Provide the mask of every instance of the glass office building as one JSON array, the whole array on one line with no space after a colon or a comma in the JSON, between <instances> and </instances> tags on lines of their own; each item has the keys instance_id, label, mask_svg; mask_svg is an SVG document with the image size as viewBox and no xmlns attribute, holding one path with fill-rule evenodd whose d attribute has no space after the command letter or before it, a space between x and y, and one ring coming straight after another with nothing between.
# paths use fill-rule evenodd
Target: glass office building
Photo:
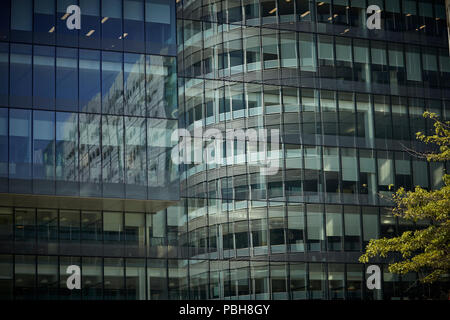
<instances>
[{"instance_id":1,"label":"glass office building","mask_svg":"<svg viewBox=\"0 0 450 320\"><path fill-rule=\"evenodd\" d=\"M377 261L382 268L382 290L367 290L365 266L357 262L368 240L426 227L426 221L412 224L392 216L388 197L397 186L439 188L445 165L411 157L404 148L425 149L415 138L415 131L432 131L432 123L421 118L425 109L450 119L450 65L444 0L260 0L9 0L0 2L0 299L348 299L388 299L441 298L449 286L442 282L431 288L417 284L417 274L398 276L390 274L384 261ZM196 130L279 129L280 145L263 151L281 166L275 175L262 175L254 159L262 154L245 143L244 152L226 153L238 143L234 140L225 142L221 162L176 164L172 156L178 141L171 136L178 127L194 134L193 145L206 146L211 140L194 135ZM381 8L382 30L368 30L366 8L374 4ZM68 290L66 285L68 265L81 266L81 290ZM81 30L68 30L66 7L75 4L81 8Z\"/></svg>"}]
</instances>

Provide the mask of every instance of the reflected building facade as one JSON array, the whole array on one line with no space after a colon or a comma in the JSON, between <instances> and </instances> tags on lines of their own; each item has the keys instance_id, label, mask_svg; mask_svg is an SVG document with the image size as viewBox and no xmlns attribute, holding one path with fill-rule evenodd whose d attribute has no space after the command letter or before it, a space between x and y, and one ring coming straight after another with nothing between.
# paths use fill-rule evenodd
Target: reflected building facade
<instances>
[{"instance_id":1,"label":"reflected building facade","mask_svg":"<svg viewBox=\"0 0 450 320\"><path fill-rule=\"evenodd\" d=\"M415 138L415 131L432 131L432 124L421 117L426 109L449 120L450 100L450 68L444 0L291 0L13 0L0 3L0 299L343 299L352 300L440 298L447 293L447 282L428 287L417 284L417 275L395 276L388 272L386 261L376 261L383 269L382 290L366 290L366 267L357 261L370 239L393 236L402 232L426 227L426 222L409 223L391 215L389 197L393 186L439 188L445 165L411 157L404 147L426 150ZM177 142L171 139L176 128L193 130L279 129L281 142L278 148L266 150L267 155L280 161L278 174L263 176L251 160L262 152L247 145L243 153L226 154L237 142L226 141L223 156L217 164L175 164L170 157ZM73 3L81 7L81 30L66 29L66 8ZM382 30L368 30L366 8L373 3L381 7ZM80 265L82 273L82 290L67 290L67 266ZM211 141L195 136L193 144L206 145Z\"/></svg>"}]
</instances>

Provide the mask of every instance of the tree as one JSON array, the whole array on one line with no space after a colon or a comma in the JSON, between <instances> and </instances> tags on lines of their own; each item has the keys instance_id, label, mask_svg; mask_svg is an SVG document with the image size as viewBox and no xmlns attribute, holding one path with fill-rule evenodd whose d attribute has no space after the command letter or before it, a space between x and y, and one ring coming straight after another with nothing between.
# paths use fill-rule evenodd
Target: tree
<instances>
[{"instance_id":1,"label":"tree","mask_svg":"<svg viewBox=\"0 0 450 320\"><path fill-rule=\"evenodd\" d=\"M450 222L449 218L450 208L450 175L444 174L443 179L443 186L436 190L426 190L418 186L412 191L407 191L403 188L398 189L393 196L394 203L393 214L403 219L416 222L422 220L430 221L430 225L425 229L413 231L407 231L398 237L377 239L371 240L367 246L366 251L358 260L363 263L368 263L371 258L378 257L385 258L389 256L394 257L388 268L389 272L403 275L412 272L417 272L422 283L433 283L450 272ZM416 135L417 139L425 143L437 146L436 151L427 153L414 152L416 156L426 157L428 161L450 161L450 121L440 121L436 114L425 112L423 116L430 119L434 122L434 134L428 136L420 131Z\"/></svg>"}]
</instances>

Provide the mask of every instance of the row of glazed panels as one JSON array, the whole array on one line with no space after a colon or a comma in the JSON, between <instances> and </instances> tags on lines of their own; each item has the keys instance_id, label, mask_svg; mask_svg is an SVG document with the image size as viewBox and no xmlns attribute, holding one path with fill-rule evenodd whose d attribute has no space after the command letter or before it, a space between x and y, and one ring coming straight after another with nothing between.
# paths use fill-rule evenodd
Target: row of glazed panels
<instances>
[{"instance_id":1,"label":"row of glazed panels","mask_svg":"<svg viewBox=\"0 0 450 320\"><path fill-rule=\"evenodd\" d=\"M0 4L0 41L10 41L85 48L169 55L176 56L176 38L175 1L169 0L31 0L3 0ZM74 11L67 12L68 6L76 5L80 7L79 22L79 29L70 29L73 23Z\"/></svg>"},{"instance_id":2,"label":"row of glazed panels","mask_svg":"<svg viewBox=\"0 0 450 320\"><path fill-rule=\"evenodd\" d=\"M382 265L382 290L368 290L365 285L367 278L363 264L271 262L215 261L193 260L110 258L70 256L64 257L52 256L0 255L0 263L2 272L0 280L0 299L5 300L28 300L32 299L55 300L155 300L168 299L172 300L187 299L194 300L217 299L274 300L278 299L307 300L327 299L332 300L396 300L400 299L411 300L427 298L446 300L448 284L439 282L431 287L418 284L417 274L408 274L400 277L390 274L386 265ZM81 290L68 290L66 283L68 276L66 269L71 265L78 265L81 269Z\"/></svg>"},{"instance_id":3,"label":"row of glazed panels","mask_svg":"<svg viewBox=\"0 0 450 320\"><path fill-rule=\"evenodd\" d=\"M201 199L185 199L175 205L155 213L104 211L88 211L0 207L0 253L72 255L98 255L114 257L139 257L200 258L209 260L262 258L290 253L289 260L300 261L311 259L321 254L325 257L329 254L333 254L335 258L344 253L348 254L346 259L355 263L359 254L372 239L396 236L408 230L419 230L428 226L428 221L419 221L415 223L394 217L391 209L369 206L341 205L295 204L280 202L252 201L247 208L236 202L236 208L231 207L231 202L212 200L206 206L206 201Z\"/></svg>"},{"instance_id":4,"label":"row of glazed panels","mask_svg":"<svg viewBox=\"0 0 450 320\"><path fill-rule=\"evenodd\" d=\"M360 35L368 35L367 20L371 14L367 14L367 8L371 5L377 5L381 12L381 30L375 30L378 34L384 31L399 33L416 34L439 37L444 40L446 36L446 23L445 0L333 0L295 0L291 1L281 0L225 0L221 1L213 0L186 0L177 2L177 15L179 19L198 20L223 24L254 26L264 26L277 27L281 29L292 29L292 23L301 28L314 27L320 30L329 30L344 31L354 30Z\"/></svg>"},{"instance_id":5,"label":"row of glazed panels","mask_svg":"<svg viewBox=\"0 0 450 320\"><path fill-rule=\"evenodd\" d=\"M170 57L130 53L110 52L105 51L32 45L0 42L0 106L49 110L96 113L164 118L177 118L177 96L173 94L177 90L176 58Z\"/></svg>"},{"instance_id":6,"label":"row of glazed panels","mask_svg":"<svg viewBox=\"0 0 450 320\"><path fill-rule=\"evenodd\" d=\"M282 31L264 28L236 28L226 32L219 32L217 25L204 23L197 21L184 20L184 39L179 46L179 76L216 79L227 78L250 82L260 82L270 84L279 83L294 86L311 86L315 79L320 79L322 86L354 87L360 91L379 91L383 93L417 95L421 92L407 92L408 87L422 88L449 88L450 70L450 59L446 42L442 47L428 46L421 46L410 43L403 44L397 41L383 41L290 31Z\"/></svg>"},{"instance_id":7,"label":"row of glazed panels","mask_svg":"<svg viewBox=\"0 0 450 320\"><path fill-rule=\"evenodd\" d=\"M196 79L184 79L184 84L180 83L179 97L181 125L189 131L192 137L197 136L196 130L218 128L226 139L226 130L235 129L278 129L282 143L289 144L321 145L396 150L403 151L405 146L414 148L417 142L416 133L420 131L431 134L433 130L433 122L423 117L425 110L434 113L442 120L447 120L450 115L450 100L413 98L412 97L368 94L343 91L323 90L243 83Z\"/></svg>"},{"instance_id":8,"label":"row of glazed panels","mask_svg":"<svg viewBox=\"0 0 450 320\"><path fill-rule=\"evenodd\" d=\"M35 194L143 199L178 199L179 190L178 173L178 166L171 161L171 150L175 142L170 139L173 131L177 129L177 120L166 119L58 112L9 108L0 108L0 188L1 192Z\"/></svg>"}]
</instances>

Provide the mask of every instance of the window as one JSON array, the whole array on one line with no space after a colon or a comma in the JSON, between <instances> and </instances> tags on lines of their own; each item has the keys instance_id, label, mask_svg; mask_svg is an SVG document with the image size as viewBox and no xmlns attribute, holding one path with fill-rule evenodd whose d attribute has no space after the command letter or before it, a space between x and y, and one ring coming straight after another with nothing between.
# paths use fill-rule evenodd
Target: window
<instances>
[{"instance_id":1,"label":"window","mask_svg":"<svg viewBox=\"0 0 450 320\"><path fill-rule=\"evenodd\" d=\"M123 40L126 36L122 29L122 0L102 0L101 4L102 12L102 48L105 50L116 50L120 51L123 47Z\"/></svg>"},{"instance_id":2,"label":"window","mask_svg":"<svg viewBox=\"0 0 450 320\"><path fill-rule=\"evenodd\" d=\"M328 248L328 251L341 251L342 247L342 242L343 230L342 219L341 206L337 206L327 205L326 208L326 232Z\"/></svg>"},{"instance_id":3,"label":"window","mask_svg":"<svg viewBox=\"0 0 450 320\"><path fill-rule=\"evenodd\" d=\"M371 44L372 68L372 77L373 75L372 83L382 85L389 84L389 76L387 64L387 59L386 44L382 42L378 42L372 41Z\"/></svg>"},{"instance_id":4,"label":"window","mask_svg":"<svg viewBox=\"0 0 450 320\"><path fill-rule=\"evenodd\" d=\"M324 251L325 247L323 224L323 207L320 205L307 205L307 235L308 251Z\"/></svg>"},{"instance_id":5,"label":"window","mask_svg":"<svg viewBox=\"0 0 450 320\"><path fill-rule=\"evenodd\" d=\"M92 50L79 50L79 101L80 111L84 112L97 113L101 113L101 95L100 62L100 52Z\"/></svg>"},{"instance_id":6,"label":"window","mask_svg":"<svg viewBox=\"0 0 450 320\"><path fill-rule=\"evenodd\" d=\"M10 179L10 183L14 183L10 187L10 192L17 192L21 191L24 193L30 192L30 185L22 180L31 180L31 175L32 171L31 169L32 157L31 152L32 148L31 115L31 111L18 109L10 109L9 130L9 143L10 147L9 154L9 178L12 179L17 180L17 184L12 181Z\"/></svg>"},{"instance_id":7,"label":"window","mask_svg":"<svg viewBox=\"0 0 450 320\"><path fill-rule=\"evenodd\" d=\"M264 69L279 68L278 45L278 40L277 33L269 30L263 29L262 34L262 48L264 65Z\"/></svg>"},{"instance_id":8,"label":"window","mask_svg":"<svg viewBox=\"0 0 450 320\"><path fill-rule=\"evenodd\" d=\"M303 252L305 248L304 249L305 244L304 223L304 211L303 206L299 205L289 205L287 209L288 211L287 234L287 240L289 247L290 252Z\"/></svg>"},{"instance_id":9,"label":"window","mask_svg":"<svg viewBox=\"0 0 450 320\"><path fill-rule=\"evenodd\" d=\"M309 34L299 33L299 44L300 64L300 68L302 72L316 72L317 68L316 52L316 47L313 34ZM308 74L303 74L306 76Z\"/></svg>"},{"instance_id":10,"label":"window","mask_svg":"<svg viewBox=\"0 0 450 320\"><path fill-rule=\"evenodd\" d=\"M32 103L32 54L31 56L32 48L30 45L16 44L11 44L10 73L10 105L17 107L31 107Z\"/></svg>"},{"instance_id":11,"label":"window","mask_svg":"<svg viewBox=\"0 0 450 320\"><path fill-rule=\"evenodd\" d=\"M86 298L86 300L98 300L103 299L103 259L98 257L83 257L81 265L82 276L81 277L82 281L81 285L82 289L82 293L83 299Z\"/></svg>"},{"instance_id":12,"label":"window","mask_svg":"<svg viewBox=\"0 0 450 320\"><path fill-rule=\"evenodd\" d=\"M74 113L64 113L56 112L56 148L55 152L56 178L56 190L58 194L65 194L69 195L78 194L78 161L79 157L78 146L78 115Z\"/></svg>"},{"instance_id":13,"label":"window","mask_svg":"<svg viewBox=\"0 0 450 320\"><path fill-rule=\"evenodd\" d=\"M0 106L8 106L8 101L9 95L8 91L9 87L8 81L9 83L9 44L5 43L0 43Z\"/></svg>"},{"instance_id":14,"label":"window","mask_svg":"<svg viewBox=\"0 0 450 320\"><path fill-rule=\"evenodd\" d=\"M113 116L106 116L108 115L102 117L102 166L103 188L103 197L123 197L124 195L123 185L124 181L124 123L123 117Z\"/></svg>"},{"instance_id":15,"label":"window","mask_svg":"<svg viewBox=\"0 0 450 320\"><path fill-rule=\"evenodd\" d=\"M176 184L178 177L178 166L172 162L171 155L171 151L174 146L174 142L171 141L171 136L177 125L177 120L152 119L148 119L147 128L147 146L147 162L148 178L149 194L153 197L164 199L166 199L168 194L176 198L178 194L178 185Z\"/></svg>"},{"instance_id":16,"label":"window","mask_svg":"<svg viewBox=\"0 0 450 320\"><path fill-rule=\"evenodd\" d=\"M309 287L310 299L315 300L326 299L326 277L325 264L321 263L309 263Z\"/></svg>"},{"instance_id":17,"label":"window","mask_svg":"<svg viewBox=\"0 0 450 320\"><path fill-rule=\"evenodd\" d=\"M146 103L145 94L145 56L136 54L126 53L124 55L124 87L125 109L125 114L128 115L145 116L146 112L145 103Z\"/></svg>"},{"instance_id":18,"label":"window","mask_svg":"<svg viewBox=\"0 0 450 320\"><path fill-rule=\"evenodd\" d=\"M147 116L159 118L177 118L178 99L177 95L172 93L177 92L177 82L175 58L156 56L146 56L146 76Z\"/></svg>"},{"instance_id":19,"label":"window","mask_svg":"<svg viewBox=\"0 0 450 320\"><path fill-rule=\"evenodd\" d=\"M374 148L374 138L375 133L374 124L374 116L369 94L356 94L357 121L357 146L362 147L367 147Z\"/></svg>"},{"instance_id":20,"label":"window","mask_svg":"<svg viewBox=\"0 0 450 320\"><path fill-rule=\"evenodd\" d=\"M318 47L319 69L321 78L326 78L335 79L335 65L334 61L335 55L334 50L333 37L329 36L319 35L318 38ZM327 7L327 4L323 5Z\"/></svg>"},{"instance_id":21,"label":"window","mask_svg":"<svg viewBox=\"0 0 450 320\"><path fill-rule=\"evenodd\" d=\"M34 40L35 43L50 44L54 44L55 38L55 1L51 0L42 0L40 1L34 1L34 21L33 19L34 26L33 30Z\"/></svg>"},{"instance_id":22,"label":"window","mask_svg":"<svg viewBox=\"0 0 450 320\"><path fill-rule=\"evenodd\" d=\"M124 31L123 37L125 50L142 52L145 48L144 47L144 16L145 12L144 7L144 0L125 0L124 3L123 13L124 17L123 25Z\"/></svg>"},{"instance_id":23,"label":"window","mask_svg":"<svg viewBox=\"0 0 450 320\"><path fill-rule=\"evenodd\" d=\"M146 37L147 49L147 53L176 55L175 30L175 2L162 0L146 0L145 7Z\"/></svg>"},{"instance_id":24,"label":"window","mask_svg":"<svg viewBox=\"0 0 450 320\"><path fill-rule=\"evenodd\" d=\"M360 241L361 237L360 224L360 218L359 207L353 206L344 206L344 230L345 228L344 247L345 251L360 251Z\"/></svg>"},{"instance_id":25,"label":"window","mask_svg":"<svg viewBox=\"0 0 450 320\"><path fill-rule=\"evenodd\" d=\"M340 37L336 37L336 78L339 80L343 80L350 81L353 79L352 74L353 76L352 56L352 52L351 39L344 38ZM342 18L341 14L338 18Z\"/></svg>"},{"instance_id":26,"label":"window","mask_svg":"<svg viewBox=\"0 0 450 320\"><path fill-rule=\"evenodd\" d=\"M357 150L353 149L343 148L341 150L342 172L342 178L343 200L346 203L353 203L356 201L356 197L358 193L358 177L357 164L358 160L357 155Z\"/></svg>"},{"instance_id":27,"label":"window","mask_svg":"<svg viewBox=\"0 0 450 320\"><path fill-rule=\"evenodd\" d=\"M18 41L31 42L31 36L33 17L33 0L16 0L11 2L11 40Z\"/></svg>"},{"instance_id":28,"label":"window","mask_svg":"<svg viewBox=\"0 0 450 320\"><path fill-rule=\"evenodd\" d=\"M406 61L407 77L407 81L412 81L407 84L413 85L417 85L416 81L417 82L419 82L423 81L422 78L422 74L421 72L422 70L420 58L420 51L418 47L410 46L409 45L407 49L406 47Z\"/></svg>"},{"instance_id":29,"label":"window","mask_svg":"<svg viewBox=\"0 0 450 320\"><path fill-rule=\"evenodd\" d=\"M146 121L142 118L125 117L125 153L126 175L126 192L127 198L146 198L146 187L147 183L146 174L147 170L146 147Z\"/></svg>"},{"instance_id":30,"label":"window","mask_svg":"<svg viewBox=\"0 0 450 320\"><path fill-rule=\"evenodd\" d=\"M287 264L282 262L280 263L276 263L270 262L270 274L271 282L272 300L284 300L288 299L288 275Z\"/></svg>"},{"instance_id":31,"label":"window","mask_svg":"<svg viewBox=\"0 0 450 320\"><path fill-rule=\"evenodd\" d=\"M125 271L126 277L125 281L126 285L126 298L129 300L146 300L146 276L145 259L126 259L126 267Z\"/></svg>"},{"instance_id":32,"label":"window","mask_svg":"<svg viewBox=\"0 0 450 320\"><path fill-rule=\"evenodd\" d=\"M78 106L78 49L63 48L57 47L56 52L56 110L67 111L78 111Z\"/></svg>"},{"instance_id":33,"label":"window","mask_svg":"<svg viewBox=\"0 0 450 320\"><path fill-rule=\"evenodd\" d=\"M360 264L346 264L346 276L347 300L361 300L362 298L363 273L364 266Z\"/></svg>"},{"instance_id":34,"label":"window","mask_svg":"<svg viewBox=\"0 0 450 320\"><path fill-rule=\"evenodd\" d=\"M0 179L1 183L0 184L0 188L1 192L7 192L8 190L7 182L8 174L8 135L9 137L8 130L8 109L4 108L0 108Z\"/></svg>"},{"instance_id":35,"label":"window","mask_svg":"<svg viewBox=\"0 0 450 320\"><path fill-rule=\"evenodd\" d=\"M369 60L369 42L364 40L354 39L353 41L354 69L354 80L360 82L366 83L366 87L371 82L370 73L371 75Z\"/></svg>"},{"instance_id":36,"label":"window","mask_svg":"<svg viewBox=\"0 0 450 320\"><path fill-rule=\"evenodd\" d=\"M378 212L378 208L374 207L362 207L363 229L363 248L366 248L370 240L379 238L379 227Z\"/></svg>"},{"instance_id":37,"label":"window","mask_svg":"<svg viewBox=\"0 0 450 320\"><path fill-rule=\"evenodd\" d=\"M81 184L80 189L80 196L86 196L93 195L97 196L101 195L100 183L102 170L101 162L100 135L101 130L100 127L100 116L92 114L79 114L79 120L80 148L79 161L80 165L79 172L80 180Z\"/></svg>"},{"instance_id":38,"label":"window","mask_svg":"<svg viewBox=\"0 0 450 320\"><path fill-rule=\"evenodd\" d=\"M302 300L307 299L307 281L306 283L307 275L307 270L306 263L289 263L290 271L290 283L291 299L296 300Z\"/></svg>"},{"instance_id":39,"label":"window","mask_svg":"<svg viewBox=\"0 0 450 320\"><path fill-rule=\"evenodd\" d=\"M100 0L79 0L79 5L82 10L82 20L80 33L80 47L90 48L94 49L98 49L101 47L100 42L101 27L100 26L103 19L100 15Z\"/></svg>"},{"instance_id":40,"label":"window","mask_svg":"<svg viewBox=\"0 0 450 320\"><path fill-rule=\"evenodd\" d=\"M345 285L344 276L345 264L337 264L329 263L328 266L328 275L329 295L329 299L336 300L344 300L344 295Z\"/></svg>"},{"instance_id":41,"label":"window","mask_svg":"<svg viewBox=\"0 0 450 320\"><path fill-rule=\"evenodd\" d=\"M360 198L362 203L371 204L376 204L378 199L377 190L375 155L375 151L365 150L359 150L360 180Z\"/></svg>"},{"instance_id":42,"label":"window","mask_svg":"<svg viewBox=\"0 0 450 320\"><path fill-rule=\"evenodd\" d=\"M55 138L55 116L54 112L40 111L34 111L33 116L33 177L34 181L33 185L33 189L35 193L53 194L55 191L53 182L54 178L55 162L55 146L54 142Z\"/></svg>"},{"instance_id":43,"label":"window","mask_svg":"<svg viewBox=\"0 0 450 320\"><path fill-rule=\"evenodd\" d=\"M123 101L124 101L123 96L124 91L123 82L123 68L122 61L123 57L122 53L106 52L102 52L102 113L122 115L124 110Z\"/></svg>"}]
</instances>

